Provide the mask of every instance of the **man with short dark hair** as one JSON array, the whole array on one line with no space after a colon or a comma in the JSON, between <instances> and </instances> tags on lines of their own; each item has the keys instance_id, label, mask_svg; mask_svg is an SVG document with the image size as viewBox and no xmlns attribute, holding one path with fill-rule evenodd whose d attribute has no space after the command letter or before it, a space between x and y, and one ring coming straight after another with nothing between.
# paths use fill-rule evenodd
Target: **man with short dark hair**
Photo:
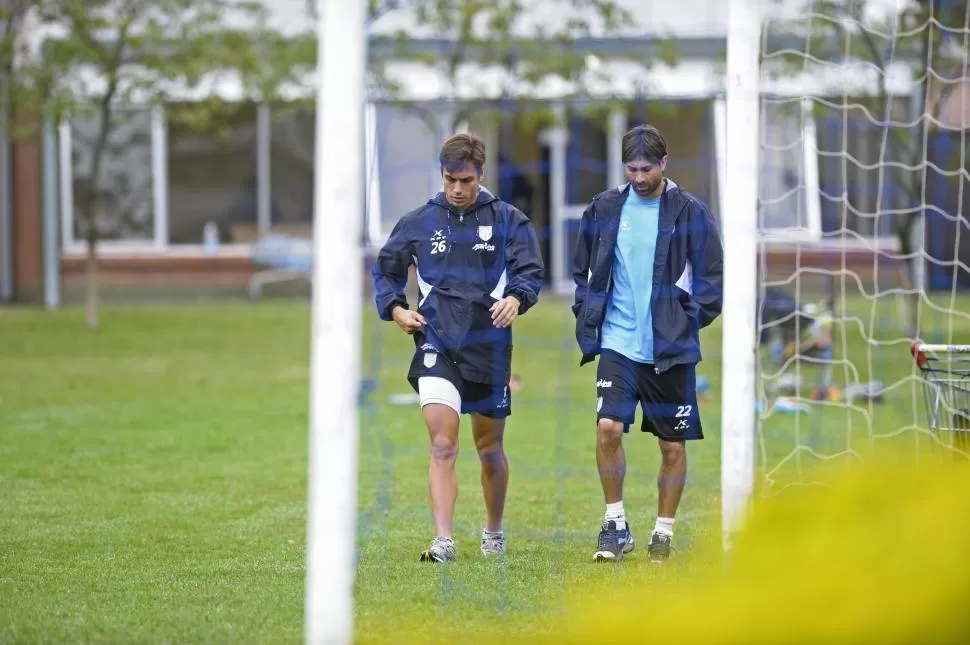
<instances>
[{"instance_id":1,"label":"man with short dark hair","mask_svg":"<svg viewBox=\"0 0 970 645\"><path fill-rule=\"evenodd\" d=\"M376 305L382 320L393 320L404 332L413 335L416 348L407 378L418 395L430 438L429 486L436 537L421 555L422 562L447 562L457 557L452 527L457 491L455 470L459 433L459 414L470 413L473 436L480 460L487 519L481 538L481 554L488 556L504 554L506 545L502 522L509 472L503 445L505 420L511 413L510 377L512 346L511 327L515 319L536 304L544 269L535 232L527 217L480 185L487 154L482 139L474 134L456 134L443 143L439 157L443 191L398 221L372 269ZM409 267L414 265L419 291L417 309L411 309L405 295Z\"/></svg>"},{"instance_id":2,"label":"man with short dark hair","mask_svg":"<svg viewBox=\"0 0 970 645\"><path fill-rule=\"evenodd\" d=\"M622 499L626 462L621 440L634 421L638 403L643 415L641 430L658 436L662 459L658 483L658 515L647 550L654 561L666 560L670 553L674 519L685 484L687 471L685 442L704 438L696 401L695 364L701 360L699 332L720 314L722 303L722 249L716 224L705 203L664 176L668 152L660 131L650 126L637 126L624 135L621 152L628 183L595 196L584 213L574 258L576 334L582 354L581 366L599 356L597 375L597 464L607 505L594 560L618 560L635 547Z\"/></svg>"}]
</instances>

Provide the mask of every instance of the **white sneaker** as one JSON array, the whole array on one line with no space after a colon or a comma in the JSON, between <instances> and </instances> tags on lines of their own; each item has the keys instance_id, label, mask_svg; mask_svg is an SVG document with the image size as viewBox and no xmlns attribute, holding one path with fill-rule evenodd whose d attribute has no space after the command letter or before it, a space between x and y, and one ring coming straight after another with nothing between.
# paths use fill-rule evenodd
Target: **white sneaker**
<instances>
[{"instance_id":1,"label":"white sneaker","mask_svg":"<svg viewBox=\"0 0 970 645\"><path fill-rule=\"evenodd\" d=\"M427 562L441 563L456 560L456 548L453 538L438 536L433 541L430 547L421 554L420 561Z\"/></svg>"},{"instance_id":2,"label":"white sneaker","mask_svg":"<svg viewBox=\"0 0 970 645\"><path fill-rule=\"evenodd\" d=\"M505 555L506 550L506 543L504 533L498 535L486 533L483 529L481 543L481 552L483 556Z\"/></svg>"}]
</instances>

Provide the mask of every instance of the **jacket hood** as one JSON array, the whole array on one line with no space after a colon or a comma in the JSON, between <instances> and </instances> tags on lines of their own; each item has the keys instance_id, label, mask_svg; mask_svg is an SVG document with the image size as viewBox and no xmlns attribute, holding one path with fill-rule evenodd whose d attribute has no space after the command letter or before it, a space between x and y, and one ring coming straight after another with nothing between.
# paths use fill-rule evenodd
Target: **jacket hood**
<instances>
[{"instance_id":1,"label":"jacket hood","mask_svg":"<svg viewBox=\"0 0 970 645\"><path fill-rule=\"evenodd\" d=\"M600 197L615 197L613 198L625 197L631 187L631 183L627 182L618 186L614 189L601 193ZM673 196L681 193L682 189L672 178L665 177L665 186L661 197L667 194Z\"/></svg>"},{"instance_id":2,"label":"jacket hood","mask_svg":"<svg viewBox=\"0 0 970 645\"><path fill-rule=\"evenodd\" d=\"M493 193L483 186L479 186L478 194L475 202L468 207L465 212L468 213L497 200L497 198ZM455 207L448 202L443 191L440 191L430 199L428 203L440 206L451 211L455 211Z\"/></svg>"},{"instance_id":3,"label":"jacket hood","mask_svg":"<svg viewBox=\"0 0 970 645\"><path fill-rule=\"evenodd\" d=\"M607 212L611 213L615 216L619 216L621 207L631 188L630 183L624 183L594 197L594 201L598 202L605 207ZM675 216L679 213L683 204L684 190L672 179L665 177L666 182L661 198L667 198L669 206L673 208ZM675 201L670 202L671 198Z\"/></svg>"}]
</instances>

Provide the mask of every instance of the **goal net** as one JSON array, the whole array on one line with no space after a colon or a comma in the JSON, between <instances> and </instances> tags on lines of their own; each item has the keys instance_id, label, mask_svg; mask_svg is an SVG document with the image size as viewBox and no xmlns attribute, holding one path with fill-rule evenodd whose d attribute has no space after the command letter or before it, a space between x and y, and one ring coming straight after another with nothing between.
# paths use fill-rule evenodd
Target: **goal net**
<instances>
[{"instance_id":1,"label":"goal net","mask_svg":"<svg viewBox=\"0 0 970 645\"><path fill-rule=\"evenodd\" d=\"M970 91L967 54L970 36L970 6L967 2L886 0L785 1L767 3L760 31L760 111L758 128L759 160L756 399L755 495L774 494L790 486L817 483L816 468L822 463L864 461L886 449L909 451L918 458L960 448L961 403L967 383L960 355L943 348L929 371L920 370L910 353L910 344L955 345L970 343L970 232L967 228Z\"/></svg>"}]
</instances>

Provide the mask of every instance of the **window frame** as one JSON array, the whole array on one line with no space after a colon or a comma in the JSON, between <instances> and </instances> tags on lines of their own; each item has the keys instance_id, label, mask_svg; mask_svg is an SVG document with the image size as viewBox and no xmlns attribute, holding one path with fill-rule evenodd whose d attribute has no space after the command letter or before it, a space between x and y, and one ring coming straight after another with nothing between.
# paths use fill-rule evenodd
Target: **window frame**
<instances>
[{"instance_id":1,"label":"window frame","mask_svg":"<svg viewBox=\"0 0 970 645\"><path fill-rule=\"evenodd\" d=\"M802 102L802 162L804 174L806 202L806 225L802 227L771 230L758 229L758 242L769 246L805 243L824 243L822 236L821 197L819 193L819 176L817 132L811 98L804 98ZM715 132L716 162L718 177L718 202L722 218L729 208L729 192L726 188L727 144L726 100L723 94L714 99L713 107Z\"/></svg>"},{"instance_id":2,"label":"window frame","mask_svg":"<svg viewBox=\"0 0 970 645\"><path fill-rule=\"evenodd\" d=\"M167 173L164 108L154 105L150 110L150 152L152 180L153 229L151 239L123 240L112 240L98 239L98 250L107 253L135 254L157 252L167 247L168 208L167 203L167 175L160 173L160 168ZM86 239L74 237L75 213L73 183L74 174L73 159L73 137L70 116L58 122L57 132L58 140L58 166L60 178L59 203L62 252L69 255L87 253Z\"/></svg>"},{"instance_id":3,"label":"window frame","mask_svg":"<svg viewBox=\"0 0 970 645\"><path fill-rule=\"evenodd\" d=\"M758 230L758 242L769 249L790 247L794 245L809 244L817 248L828 249L898 251L899 245L896 236L875 235L866 236L854 231L850 234L823 236L819 146L814 101L808 96L802 99L803 166L805 175L806 209L807 226L794 229L779 229L775 231ZM726 145L726 101L723 94L714 99L715 140L718 178L718 202L722 214L728 209L729 195L725 189L727 156Z\"/></svg>"}]
</instances>

